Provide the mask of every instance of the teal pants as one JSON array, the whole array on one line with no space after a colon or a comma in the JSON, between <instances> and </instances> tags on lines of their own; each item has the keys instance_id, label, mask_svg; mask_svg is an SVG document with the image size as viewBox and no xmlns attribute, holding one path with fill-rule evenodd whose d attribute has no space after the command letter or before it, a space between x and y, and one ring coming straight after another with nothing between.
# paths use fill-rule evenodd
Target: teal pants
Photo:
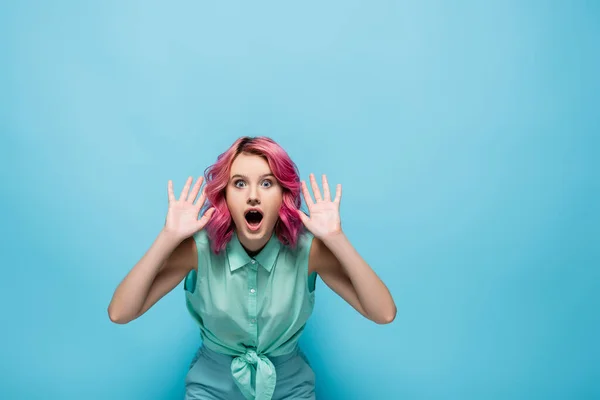
<instances>
[{"instance_id":1,"label":"teal pants","mask_svg":"<svg viewBox=\"0 0 600 400\"><path fill-rule=\"evenodd\" d=\"M206 400L244 400L242 393L236 385L231 374L231 363L234 357L213 351L202 344L192 361L185 379L185 400L199 399ZM298 346L294 352L281 356L269 358L275 367L276 373L276 385L272 400L310 399L315 400L315 375L306 357Z\"/></svg>"}]
</instances>

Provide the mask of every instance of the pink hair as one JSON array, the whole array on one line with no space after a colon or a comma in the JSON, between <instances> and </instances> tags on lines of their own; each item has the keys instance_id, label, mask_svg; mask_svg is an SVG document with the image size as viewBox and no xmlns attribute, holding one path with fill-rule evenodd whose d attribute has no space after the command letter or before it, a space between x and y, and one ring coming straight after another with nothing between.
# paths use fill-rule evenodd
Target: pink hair
<instances>
[{"instance_id":1,"label":"pink hair","mask_svg":"<svg viewBox=\"0 0 600 400\"><path fill-rule=\"evenodd\" d=\"M280 242L295 249L299 234L303 231L303 224L296 212L301 207L301 188L299 175L297 167L282 147L269 137L241 137L234 142L230 148L218 156L217 161L205 170L206 193L207 199L205 208L214 207L215 210L209 222L205 227L211 243L211 248L215 254L223 250L233 235L234 229L234 224L225 200L225 193L229 178L231 166L235 158L241 153L254 154L262 157L267 161L272 172L283 189L283 200L279 212L279 218L275 226L275 233Z\"/></svg>"}]
</instances>

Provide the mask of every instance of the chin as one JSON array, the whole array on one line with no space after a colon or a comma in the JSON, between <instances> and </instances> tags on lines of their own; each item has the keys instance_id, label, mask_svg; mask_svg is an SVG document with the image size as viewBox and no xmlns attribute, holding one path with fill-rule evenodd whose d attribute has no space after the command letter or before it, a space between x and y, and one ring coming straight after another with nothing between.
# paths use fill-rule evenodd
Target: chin
<instances>
[{"instance_id":1,"label":"chin","mask_svg":"<svg viewBox=\"0 0 600 400\"><path fill-rule=\"evenodd\" d=\"M249 240L258 240L266 238L270 238L274 228L274 223L269 223L263 219L259 225L260 226L251 227L244 218L238 226L237 226L238 237L240 234Z\"/></svg>"}]
</instances>

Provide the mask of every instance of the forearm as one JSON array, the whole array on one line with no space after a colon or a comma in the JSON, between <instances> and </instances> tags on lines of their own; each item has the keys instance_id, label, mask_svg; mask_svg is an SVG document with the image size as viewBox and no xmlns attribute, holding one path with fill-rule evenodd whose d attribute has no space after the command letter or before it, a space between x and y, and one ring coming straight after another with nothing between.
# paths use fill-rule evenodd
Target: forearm
<instances>
[{"instance_id":1,"label":"forearm","mask_svg":"<svg viewBox=\"0 0 600 400\"><path fill-rule=\"evenodd\" d=\"M148 295L153 282L165 261L182 240L162 229L152 245L144 255L135 265L116 288L108 308L109 317L113 322L120 323L125 323L135 318L141 310Z\"/></svg>"},{"instance_id":2,"label":"forearm","mask_svg":"<svg viewBox=\"0 0 600 400\"><path fill-rule=\"evenodd\" d=\"M332 236L322 239L325 244L338 260L346 272L355 290L362 307L372 320L382 323L390 322L395 318L396 312L396 307L392 297L387 287L355 249L343 232L341 232Z\"/></svg>"}]
</instances>

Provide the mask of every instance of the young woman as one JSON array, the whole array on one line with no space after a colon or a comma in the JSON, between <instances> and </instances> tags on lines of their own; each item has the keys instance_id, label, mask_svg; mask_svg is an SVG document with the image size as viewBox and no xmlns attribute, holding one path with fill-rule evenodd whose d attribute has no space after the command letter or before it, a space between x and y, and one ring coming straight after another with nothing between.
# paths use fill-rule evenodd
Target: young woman
<instances>
[{"instance_id":1,"label":"young woman","mask_svg":"<svg viewBox=\"0 0 600 400\"><path fill-rule=\"evenodd\" d=\"M315 200L310 195L306 182L300 181L296 165L276 142L266 137L244 137L239 139L205 171L206 183L200 194L202 176L192 187L193 179L189 176L178 199L174 197L172 180L168 182L169 207L164 227L150 248L117 287L108 309L110 319L116 323L126 323L140 316L183 280L187 308L199 326L202 342L186 376L186 399L315 399L315 375L310 365L297 343L313 308L316 276L366 318L380 324L390 323L395 319L396 307L388 289L353 247L342 230L340 216L341 185L337 185L333 201L326 175L322 176L322 193L313 174L309 178ZM309 215L301 211L301 193L307 204Z\"/></svg>"}]
</instances>

